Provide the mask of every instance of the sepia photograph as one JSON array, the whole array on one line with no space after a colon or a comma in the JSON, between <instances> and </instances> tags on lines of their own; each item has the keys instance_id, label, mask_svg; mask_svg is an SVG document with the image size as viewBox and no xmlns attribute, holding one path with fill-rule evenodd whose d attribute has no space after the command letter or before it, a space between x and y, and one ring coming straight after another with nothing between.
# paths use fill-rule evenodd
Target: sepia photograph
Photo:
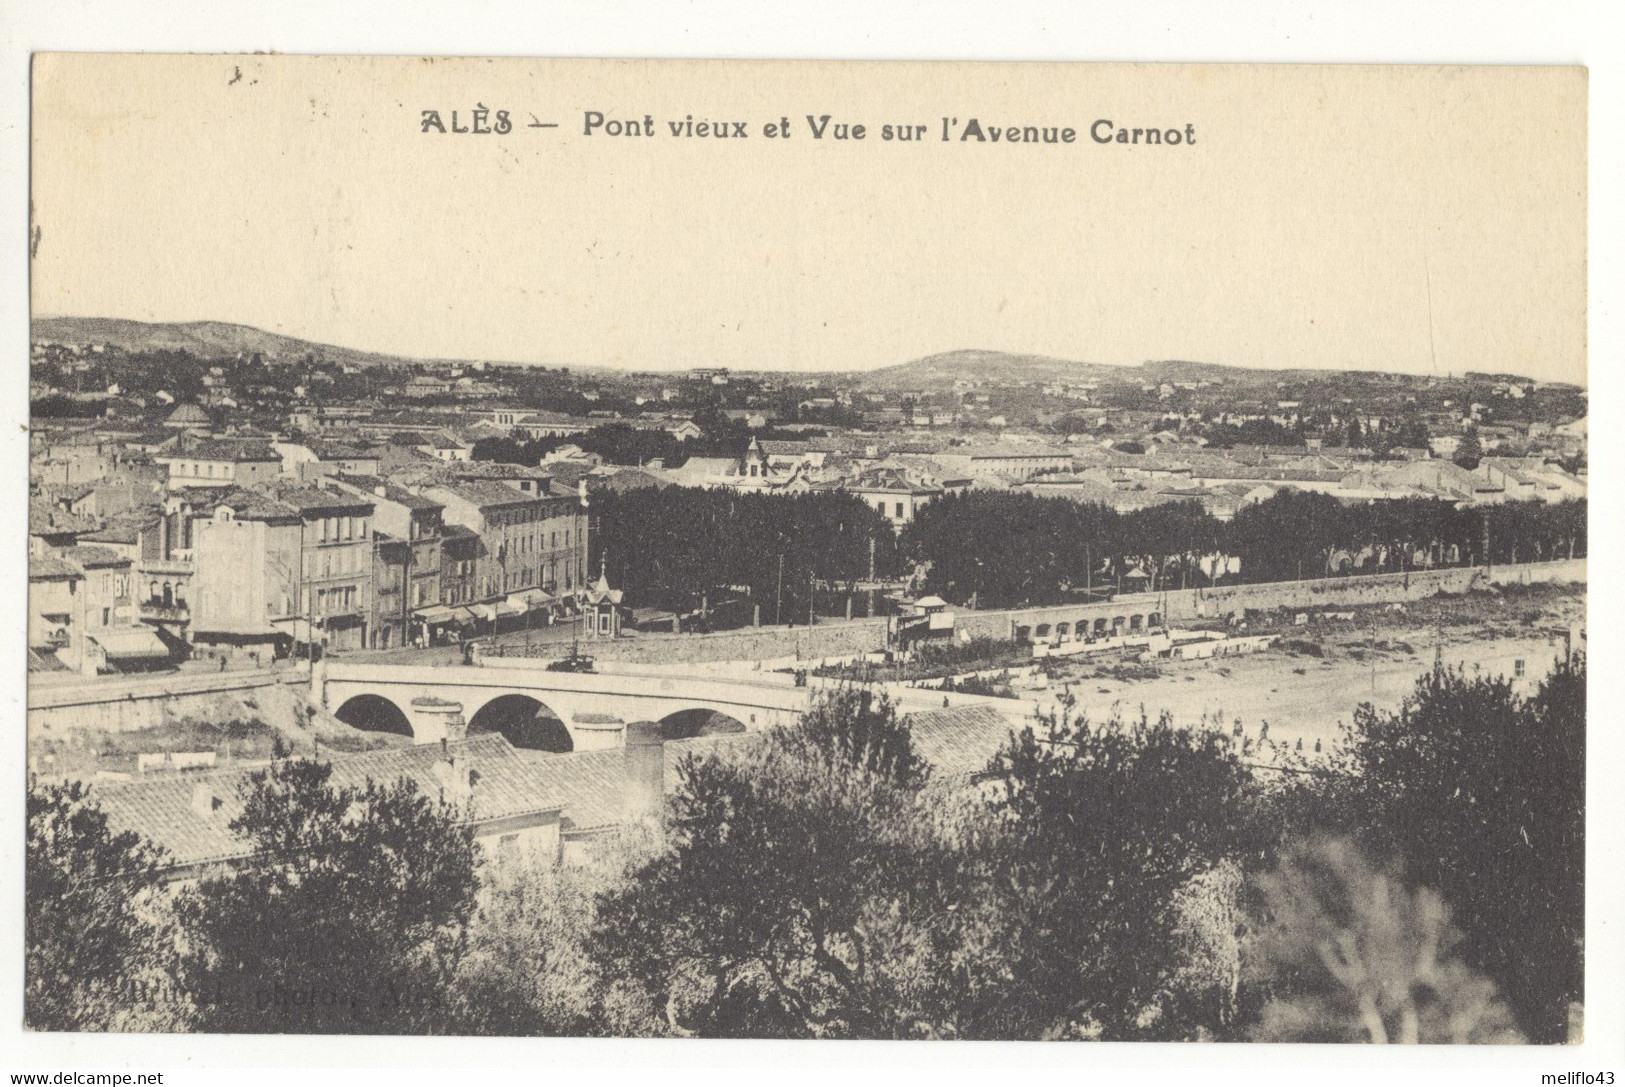
<instances>
[{"instance_id":1,"label":"sepia photograph","mask_svg":"<svg viewBox=\"0 0 1625 1087\"><path fill-rule=\"evenodd\" d=\"M1588 73L1584 67L614 60L328 55L35 53L29 135L26 766L22 1014L27 1032L1578 1047L1587 1033Z\"/></svg>"}]
</instances>

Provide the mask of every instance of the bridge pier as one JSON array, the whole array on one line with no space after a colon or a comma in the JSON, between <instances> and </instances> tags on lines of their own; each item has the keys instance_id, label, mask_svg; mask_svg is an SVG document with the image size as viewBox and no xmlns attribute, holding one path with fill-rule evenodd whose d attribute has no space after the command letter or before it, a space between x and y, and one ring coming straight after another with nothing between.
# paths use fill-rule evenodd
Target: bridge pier
<instances>
[{"instance_id":1,"label":"bridge pier","mask_svg":"<svg viewBox=\"0 0 1625 1087\"><path fill-rule=\"evenodd\" d=\"M575 751L582 751L621 747L626 733L626 724L622 719L611 714L589 712L576 714L567 723L573 737Z\"/></svg>"},{"instance_id":2,"label":"bridge pier","mask_svg":"<svg viewBox=\"0 0 1625 1087\"><path fill-rule=\"evenodd\" d=\"M442 699L431 695L414 698L409 705L408 718L413 730L415 742L420 744L465 738L468 724L462 715L462 706L459 702Z\"/></svg>"}]
</instances>

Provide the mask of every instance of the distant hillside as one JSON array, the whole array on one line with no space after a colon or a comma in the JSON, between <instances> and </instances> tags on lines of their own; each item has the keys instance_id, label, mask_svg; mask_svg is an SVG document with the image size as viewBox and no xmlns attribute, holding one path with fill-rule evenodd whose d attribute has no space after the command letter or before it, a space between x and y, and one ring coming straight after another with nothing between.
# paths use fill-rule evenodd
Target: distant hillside
<instances>
[{"instance_id":1,"label":"distant hillside","mask_svg":"<svg viewBox=\"0 0 1625 1087\"><path fill-rule=\"evenodd\" d=\"M243 325L210 321L179 323L150 323L124 319L69 317L45 317L31 321L31 337L34 342L74 344L108 343L128 352L160 350L184 350L198 357L222 357L258 353L269 358L290 359L313 353L334 361L366 365L416 361L397 357L320 344Z\"/></svg>"},{"instance_id":2,"label":"distant hillside","mask_svg":"<svg viewBox=\"0 0 1625 1087\"><path fill-rule=\"evenodd\" d=\"M858 375L865 384L878 389L925 388L951 383L955 379L997 380L1009 382L1067 380L1136 383L1175 381L1221 380L1230 385L1271 385L1283 381L1290 382L1312 376L1317 372L1260 370L1209 363L1173 360L1146 362L1136 366L1110 365L1042 356L982 350L959 350L929 356Z\"/></svg>"}]
</instances>

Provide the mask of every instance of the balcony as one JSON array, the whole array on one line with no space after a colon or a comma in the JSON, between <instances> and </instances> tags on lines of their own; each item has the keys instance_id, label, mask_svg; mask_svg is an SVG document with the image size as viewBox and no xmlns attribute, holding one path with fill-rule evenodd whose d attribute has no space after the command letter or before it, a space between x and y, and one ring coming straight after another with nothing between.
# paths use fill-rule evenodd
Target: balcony
<instances>
[{"instance_id":1,"label":"balcony","mask_svg":"<svg viewBox=\"0 0 1625 1087\"><path fill-rule=\"evenodd\" d=\"M189 622L189 609L186 603L174 603L167 605L160 601L141 601L137 610L141 619L162 622Z\"/></svg>"}]
</instances>

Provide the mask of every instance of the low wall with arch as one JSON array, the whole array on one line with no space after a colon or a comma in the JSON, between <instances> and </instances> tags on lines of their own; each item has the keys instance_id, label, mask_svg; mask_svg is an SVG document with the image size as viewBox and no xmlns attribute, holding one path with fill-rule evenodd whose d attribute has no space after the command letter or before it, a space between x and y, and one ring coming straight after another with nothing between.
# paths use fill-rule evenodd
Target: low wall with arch
<instances>
[{"instance_id":1,"label":"low wall with arch","mask_svg":"<svg viewBox=\"0 0 1625 1087\"><path fill-rule=\"evenodd\" d=\"M1443 593L1459 594L1479 586L1545 583L1585 583L1586 559L1502 566L1486 570L1480 567L1283 582L1271 582L1189 590L1120 595L1108 602L982 612L958 611L954 627L972 637L1014 640L1023 629L1033 638L1040 627L1048 626L1053 634L1058 624L1067 623L1074 637L1079 623L1086 623L1091 634L1110 633L1120 618L1126 632L1132 631L1133 616L1139 615L1147 625L1223 617L1250 609L1303 608L1417 601Z\"/></svg>"}]
</instances>

